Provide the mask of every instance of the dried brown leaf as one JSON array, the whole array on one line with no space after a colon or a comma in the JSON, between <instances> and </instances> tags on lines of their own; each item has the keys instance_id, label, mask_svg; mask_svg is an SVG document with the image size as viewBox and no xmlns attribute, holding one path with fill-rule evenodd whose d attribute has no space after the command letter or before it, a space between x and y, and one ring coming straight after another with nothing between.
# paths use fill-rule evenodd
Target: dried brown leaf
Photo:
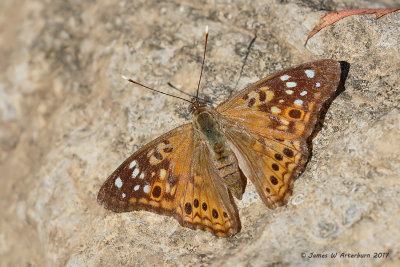
<instances>
[{"instance_id":1,"label":"dried brown leaf","mask_svg":"<svg viewBox=\"0 0 400 267\"><path fill-rule=\"evenodd\" d=\"M304 45L306 45L309 39L322 29L348 16L357 15L371 14L375 14L377 19L387 14L400 10L400 8L392 8L390 9L356 9L350 10L334 11L328 12L325 16L321 18L319 22L309 34L308 33L307 39Z\"/></svg>"}]
</instances>

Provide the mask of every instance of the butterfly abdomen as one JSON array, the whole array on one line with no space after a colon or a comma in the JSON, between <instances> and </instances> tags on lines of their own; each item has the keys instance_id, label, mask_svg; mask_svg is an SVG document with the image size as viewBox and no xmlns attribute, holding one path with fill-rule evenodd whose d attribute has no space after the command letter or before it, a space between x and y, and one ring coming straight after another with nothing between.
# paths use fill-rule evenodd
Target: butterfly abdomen
<instances>
[{"instance_id":1,"label":"butterfly abdomen","mask_svg":"<svg viewBox=\"0 0 400 267\"><path fill-rule=\"evenodd\" d=\"M196 116L195 124L200 133L201 138L206 142L211 154L212 154L214 169L223 180L227 186L236 198L241 199L244 189L245 183L242 181L237 159L234 154L227 145L226 137L225 136L220 125L211 113L207 111L204 111Z\"/></svg>"},{"instance_id":2,"label":"butterfly abdomen","mask_svg":"<svg viewBox=\"0 0 400 267\"><path fill-rule=\"evenodd\" d=\"M218 154L215 162L214 160L214 165L216 169L218 174L224 181L230 190L236 198L241 199L245 188L245 184L241 176L239 168L237 159L232 151L228 148L226 148L223 153L228 155L218 159Z\"/></svg>"}]
</instances>

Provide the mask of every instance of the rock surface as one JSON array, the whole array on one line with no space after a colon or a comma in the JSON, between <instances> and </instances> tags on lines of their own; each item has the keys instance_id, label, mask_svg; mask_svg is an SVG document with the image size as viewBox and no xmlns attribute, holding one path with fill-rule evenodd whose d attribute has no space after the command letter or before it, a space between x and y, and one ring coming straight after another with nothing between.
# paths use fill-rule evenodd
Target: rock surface
<instances>
[{"instance_id":1,"label":"rock surface","mask_svg":"<svg viewBox=\"0 0 400 267\"><path fill-rule=\"evenodd\" d=\"M308 43L307 48L303 46L307 34L324 14L323 10L394 7L396 1L388 0L377 3L366 1L267 1L169 1L37 1L5 0L0 3L0 255L2 266L66 266L217 265L260 266L273 265L348 265L357 266L398 265L400 261L400 87L400 11L375 20L373 15L349 17L315 35ZM126 83L120 76L126 75L155 88L168 91L167 81L193 94L197 84L203 49L203 32L206 24L210 27L209 43L202 88L214 103L219 103L233 92L274 72L302 63L324 58L330 58L350 62L350 68L345 90L331 104L320 131L313 140L313 153L305 171L295 183L294 194L287 206L272 211L267 209L249 182L243 201L238 202L243 231L231 238L217 238L206 232L183 228L174 219L145 212L117 214L106 211L96 203L97 192L106 178L127 156L150 140L188 120L185 103ZM360 253L389 252L389 257L381 259L330 258L333 252ZM302 252L308 256L312 253L328 254L328 258L302 258Z\"/></svg>"}]
</instances>

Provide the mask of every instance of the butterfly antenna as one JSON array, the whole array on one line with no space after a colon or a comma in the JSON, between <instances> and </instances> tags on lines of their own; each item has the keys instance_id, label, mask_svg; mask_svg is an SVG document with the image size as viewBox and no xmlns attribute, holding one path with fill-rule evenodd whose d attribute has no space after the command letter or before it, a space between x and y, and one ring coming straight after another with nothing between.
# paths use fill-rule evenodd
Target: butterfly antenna
<instances>
[{"instance_id":1,"label":"butterfly antenna","mask_svg":"<svg viewBox=\"0 0 400 267\"><path fill-rule=\"evenodd\" d=\"M127 76L122 76L122 78L132 83L136 84L152 91L153 91L166 95L176 98L180 99L193 104L192 101L186 99L170 94L154 89L144 85L131 79L126 77Z\"/></svg>"},{"instance_id":2,"label":"butterfly antenna","mask_svg":"<svg viewBox=\"0 0 400 267\"><path fill-rule=\"evenodd\" d=\"M196 94L196 98L198 98L200 85L201 80L204 66L206 51L207 47L208 33L208 26L206 26L205 31L205 40L204 51L202 63L200 76L199 80Z\"/></svg>"},{"instance_id":3,"label":"butterfly antenna","mask_svg":"<svg viewBox=\"0 0 400 267\"><path fill-rule=\"evenodd\" d=\"M193 96L192 95L187 93L182 90L179 89L169 82L166 84L172 88L172 89L177 90L177 91L193 98L195 97Z\"/></svg>"},{"instance_id":4,"label":"butterfly antenna","mask_svg":"<svg viewBox=\"0 0 400 267\"><path fill-rule=\"evenodd\" d=\"M184 91L179 89L169 82L167 84L173 89L177 90L177 91L182 93L186 95L191 97L192 98L196 98L204 102L212 103L211 101L197 97L194 96L185 92Z\"/></svg>"}]
</instances>

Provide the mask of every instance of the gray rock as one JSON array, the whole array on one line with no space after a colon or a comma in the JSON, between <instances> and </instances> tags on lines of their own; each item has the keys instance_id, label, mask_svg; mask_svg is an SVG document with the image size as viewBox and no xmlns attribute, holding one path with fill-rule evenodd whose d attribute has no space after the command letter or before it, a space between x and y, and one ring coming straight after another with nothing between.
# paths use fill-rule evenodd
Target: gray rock
<instances>
[{"instance_id":1,"label":"gray rock","mask_svg":"<svg viewBox=\"0 0 400 267\"><path fill-rule=\"evenodd\" d=\"M32 1L26 2L4 1L0 2L0 196L0 257L2 266L66 266L213 265L263 266L270 265L398 265L400 261L400 159L399 28L400 12L392 13L377 20L371 15L349 17L319 32L303 47L306 36L326 10L368 7L379 8L396 6L394 0L371 4L367 1L228 1L197 2L193 1L162 2L158 1L100 1L95 2L65 1ZM119 77L126 75L155 88L171 92L166 83L170 82L190 93L195 93L200 70L205 25L209 25L210 32L202 91L217 105L233 92L274 72L302 63L324 58L330 58L350 62L350 69L345 90L331 104L320 130L313 140L313 152L305 171L295 183L293 196L287 206L272 210L267 209L249 182L243 201L237 202L242 222L242 231L232 238L217 238L206 232L183 228L174 219L146 212L119 214L108 212L96 202L97 192L108 175L132 152L159 135L187 121L186 103L129 84ZM335 253L364 253L389 252L388 258L374 259L330 258ZM308 258L312 253L318 254L323 258ZM248 44L257 36L250 50Z\"/></svg>"}]
</instances>

